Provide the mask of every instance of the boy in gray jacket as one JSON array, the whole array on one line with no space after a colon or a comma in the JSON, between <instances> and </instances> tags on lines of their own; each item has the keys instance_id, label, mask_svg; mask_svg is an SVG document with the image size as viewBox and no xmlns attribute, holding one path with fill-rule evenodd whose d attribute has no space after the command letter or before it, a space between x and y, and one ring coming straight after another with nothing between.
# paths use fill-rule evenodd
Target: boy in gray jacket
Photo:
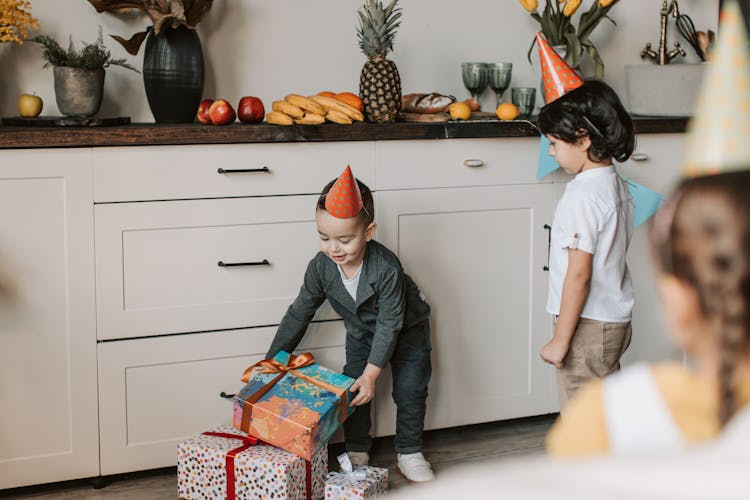
<instances>
[{"instance_id":1,"label":"boy in gray jacket","mask_svg":"<svg viewBox=\"0 0 750 500\"><path fill-rule=\"evenodd\" d=\"M422 440L428 383L431 375L430 350L429 306L411 277L404 272L395 254L373 239L376 228L372 193L367 186L355 179L348 166L343 174L324 188L317 203L316 222L322 250L309 262L300 292L285 314L267 355L271 358L281 350L292 352L298 345L319 306L327 299L335 311L343 317L346 329L346 363L343 372L356 380L350 391L358 393L350 404L361 407L344 423L346 448L353 465L368 464L371 444L370 427L370 403L375 393L375 383L386 364L390 361L393 380L393 397L397 407L397 426L395 440L399 469L409 480L417 482L429 481L434 478L430 465L422 455Z\"/></svg>"}]
</instances>

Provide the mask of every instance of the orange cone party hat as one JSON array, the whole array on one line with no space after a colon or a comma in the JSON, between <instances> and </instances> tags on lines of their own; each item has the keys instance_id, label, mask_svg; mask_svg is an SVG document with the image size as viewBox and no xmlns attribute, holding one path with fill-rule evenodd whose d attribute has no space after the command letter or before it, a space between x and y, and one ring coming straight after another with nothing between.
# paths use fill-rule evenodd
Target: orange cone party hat
<instances>
[{"instance_id":1,"label":"orange cone party hat","mask_svg":"<svg viewBox=\"0 0 750 500\"><path fill-rule=\"evenodd\" d=\"M714 62L708 64L697 103L696 113L689 126L685 162L685 174L690 177L699 175L712 174L728 171L750 169L750 53L747 30L744 23L739 5L734 1L726 2L721 16Z\"/></svg>"},{"instance_id":2,"label":"orange cone party hat","mask_svg":"<svg viewBox=\"0 0 750 500\"><path fill-rule=\"evenodd\" d=\"M541 32L538 32L536 36L542 73L542 83L547 104L554 101L566 93L581 86L584 83L582 78L558 55L547 42Z\"/></svg>"},{"instance_id":3,"label":"orange cone party hat","mask_svg":"<svg viewBox=\"0 0 750 500\"><path fill-rule=\"evenodd\" d=\"M363 208L362 196L356 181L349 166L342 173L331 188L326 197L325 204L326 211L336 218L345 219L357 216Z\"/></svg>"}]
</instances>

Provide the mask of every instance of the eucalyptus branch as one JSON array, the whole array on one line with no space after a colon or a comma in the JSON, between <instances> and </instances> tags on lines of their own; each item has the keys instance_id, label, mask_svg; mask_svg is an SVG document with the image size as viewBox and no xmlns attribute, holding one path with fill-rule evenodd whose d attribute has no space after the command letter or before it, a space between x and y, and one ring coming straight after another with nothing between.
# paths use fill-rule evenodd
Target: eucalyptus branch
<instances>
[{"instance_id":1,"label":"eucalyptus branch","mask_svg":"<svg viewBox=\"0 0 750 500\"><path fill-rule=\"evenodd\" d=\"M39 35L29 40L43 46L42 56L45 61L43 67L56 66L61 66L88 69L90 70L101 69L114 65L119 66L138 72L136 68L129 64L126 59L113 59L110 52L103 43L102 32L100 26L97 41L91 43L83 42L83 47L77 51L71 35L67 49L63 48L55 39L46 35Z\"/></svg>"}]
</instances>

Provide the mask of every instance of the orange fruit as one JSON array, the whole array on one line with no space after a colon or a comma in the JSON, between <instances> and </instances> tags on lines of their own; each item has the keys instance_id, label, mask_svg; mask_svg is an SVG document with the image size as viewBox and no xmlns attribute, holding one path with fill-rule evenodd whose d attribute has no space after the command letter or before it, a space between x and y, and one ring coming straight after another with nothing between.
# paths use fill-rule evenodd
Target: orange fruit
<instances>
[{"instance_id":1,"label":"orange fruit","mask_svg":"<svg viewBox=\"0 0 750 500\"><path fill-rule=\"evenodd\" d=\"M450 105L449 110L450 115L452 119L457 120L468 120L471 116L472 111L470 107L467 103L463 102L457 102Z\"/></svg>"},{"instance_id":2,"label":"orange fruit","mask_svg":"<svg viewBox=\"0 0 750 500\"><path fill-rule=\"evenodd\" d=\"M328 91L322 91L317 94L317 95L321 96L334 97L336 94L334 92Z\"/></svg>"},{"instance_id":3,"label":"orange fruit","mask_svg":"<svg viewBox=\"0 0 750 500\"><path fill-rule=\"evenodd\" d=\"M364 112L364 106L363 102L358 95L351 92L342 92L337 94L333 97L350 105L356 108L361 112Z\"/></svg>"},{"instance_id":4,"label":"orange fruit","mask_svg":"<svg viewBox=\"0 0 750 500\"><path fill-rule=\"evenodd\" d=\"M501 103L498 107L496 111L497 117L501 120L514 120L520 115L520 111L518 109L514 104L510 103Z\"/></svg>"}]
</instances>

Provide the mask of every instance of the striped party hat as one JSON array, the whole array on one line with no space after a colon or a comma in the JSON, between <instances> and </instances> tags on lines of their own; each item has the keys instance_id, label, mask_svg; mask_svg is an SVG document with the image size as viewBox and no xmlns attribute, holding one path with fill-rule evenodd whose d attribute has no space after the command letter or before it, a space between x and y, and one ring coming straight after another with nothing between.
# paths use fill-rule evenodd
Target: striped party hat
<instances>
[{"instance_id":1,"label":"striped party hat","mask_svg":"<svg viewBox=\"0 0 750 500\"><path fill-rule=\"evenodd\" d=\"M349 166L343 172L339 177L326 195L325 204L326 211L336 218L345 219L351 218L357 216L363 208L362 196L356 181Z\"/></svg>"}]
</instances>

